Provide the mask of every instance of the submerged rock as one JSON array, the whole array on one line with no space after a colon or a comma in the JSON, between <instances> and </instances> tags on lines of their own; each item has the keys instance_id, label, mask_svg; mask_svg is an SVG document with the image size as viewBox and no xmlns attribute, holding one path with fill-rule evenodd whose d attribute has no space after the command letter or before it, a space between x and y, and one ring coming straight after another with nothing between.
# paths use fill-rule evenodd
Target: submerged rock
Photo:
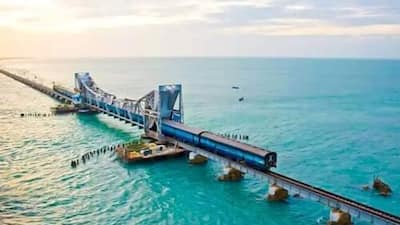
<instances>
[{"instance_id":1,"label":"submerged rock","mask_svg":"<svg viewBox=\"0 0 400 225\"><path fill-rule=\"evenodd\" d=\"M296 193L292 195L294 196L292 197L297 198L302 198L302 196L298 193Z\"/></svg>"},{"instance_id":2,"label":"submerged rock","mask_svg":"<svg viewBox=\"0 0 400 225\"><path fill-rule=\"evenodd\" d=\"M371 190L370 189L369 185L365 184L367 185L363 185L362 188L361 186L362 190L367 191Z\"/></svg>"}]
</instances>

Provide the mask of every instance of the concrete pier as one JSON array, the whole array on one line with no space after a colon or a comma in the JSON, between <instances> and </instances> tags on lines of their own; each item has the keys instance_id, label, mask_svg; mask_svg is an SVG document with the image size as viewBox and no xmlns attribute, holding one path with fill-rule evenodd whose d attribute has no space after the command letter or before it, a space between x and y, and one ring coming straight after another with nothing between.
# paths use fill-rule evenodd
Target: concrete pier
<instances>
[{"instance_id":1,"label":"concrete pier","mask_svg":"<svg viewBox=\"0 0 400 225\"><path fill-rule=\"evenodd\" d=\"M289 195L287 190L286 189L275 184L272 184L269 186L267 198L270 201L282 201L287 199Z\"/></svg>"},{"instance_id":2,"label":"concrete pier","mask_svg":"<svg viewBox=\"0 0 400 225\"><path fill-rule=\"evenodd\" d=\"M218 178L219 181L240 181L243 177L244 173L237 169L233 168L229 166L225 166L227 167L224 167L223 174L220 176Z\"/></svg>"},{"instance_id":3,"label":"concrete pier","mask_svg":"<svg viewBox=\"0 0 400 225\"><path fill-rule=\"evenodd\" d=\"M330 213L329 220L327 224L330 225L350 225L352 224L351 219L351 215L348 213L336 208L333 208Z\"/></svg>"},{"instance_id":4,"label":"concrete pier","mask_svg":"<svg viewBox=\"0 0 400 225\"><path fill-rule=\"evenodd\" d=\"M189 156L188 157L189 163L194 164L203 164L207 162L208 160L207 158L199 154L197 154L193 152L189 152Z\"/></svg>"}]
</instances>

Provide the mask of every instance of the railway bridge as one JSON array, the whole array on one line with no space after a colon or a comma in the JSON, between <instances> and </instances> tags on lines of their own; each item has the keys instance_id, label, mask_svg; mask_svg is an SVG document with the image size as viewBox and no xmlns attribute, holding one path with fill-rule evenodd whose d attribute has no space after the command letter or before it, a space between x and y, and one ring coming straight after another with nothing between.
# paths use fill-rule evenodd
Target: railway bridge
<instances>
[{"instance_id":1,"label":"railway bridge","mask_svg":"<svg viewBox=\"0 0 400 225\"><path fill-rule=\"evenodd\" d=\"M184 125L184 117L182 89L182 85L162 85L138 99L120 98L100 88L88 73L75 73L75 89L76 93L70 96L63 94L35 81L5 70L0 69L0 73L7 76L60 101L72 103L108 115L144 130L145 135L158 140L176 144L195 154L203 156L223 164L228 167L268 181L271 189L280 188L294 195L313 200L321 203L331 208L330 220L334 225L338 217L337 211L344 215L379 225L400 225L400 217L339 195L272 171L271 168L276 166L276 152L260 148L236 141L205 131Z\"/></svg>"}]
</instances>

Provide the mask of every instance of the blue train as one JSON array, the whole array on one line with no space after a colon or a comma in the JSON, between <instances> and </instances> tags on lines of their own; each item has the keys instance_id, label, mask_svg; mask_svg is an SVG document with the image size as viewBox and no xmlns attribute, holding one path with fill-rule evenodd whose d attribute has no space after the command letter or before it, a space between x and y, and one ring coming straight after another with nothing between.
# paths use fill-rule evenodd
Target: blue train
<instances>
[{"instance_id":1,"label":"blue train","mask_svg":"<svg viewBox=\"0 0 400 225\"><path fill-rule=\"evenodd\" d=\"M247 165L254 168L265 171L270 169L272 167L276 167L277 157L276 152L266 151L260 148L228 139L210 132L188 127L180 123L168 120L164 120L162 124L162 133L168 137L172 137L180 141L209 151L224 157Z\"/></svg>"}]
</instances>

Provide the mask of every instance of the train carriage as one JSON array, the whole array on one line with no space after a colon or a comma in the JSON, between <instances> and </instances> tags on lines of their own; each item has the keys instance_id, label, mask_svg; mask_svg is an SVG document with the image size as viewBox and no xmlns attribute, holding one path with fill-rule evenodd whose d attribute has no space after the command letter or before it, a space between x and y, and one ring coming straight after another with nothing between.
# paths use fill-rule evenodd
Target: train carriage
<instances>
[{"instance_id":1,"label":"train carriage","mask_svg":"<svg viewBox=\"0 0 400 225\"><path fill-rule=\"evenodd\" d=\"M267 170L271 167L276 167L277 156L275 152L267 151L260 148L225 138L207 131L188 127L180 123L172 121L163 121L162 133L167 136L172 137L182 142L205 149L216 154L223 156L232 160L241 162L252 167L263 170Z\"/></svg>"}]
</instances>

